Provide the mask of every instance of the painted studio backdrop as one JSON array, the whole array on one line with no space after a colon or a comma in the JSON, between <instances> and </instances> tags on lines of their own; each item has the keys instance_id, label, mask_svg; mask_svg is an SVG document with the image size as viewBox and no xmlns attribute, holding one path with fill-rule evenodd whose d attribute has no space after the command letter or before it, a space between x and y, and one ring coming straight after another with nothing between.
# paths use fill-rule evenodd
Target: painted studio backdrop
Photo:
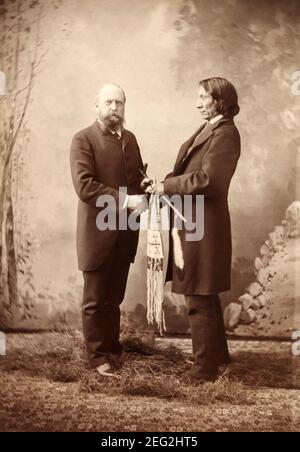
<instances>
[{"instance_id":1,"label":"painted studio backdrop","mask_svg":"<svg viewBox=\"0 0 300 452\"><path fill-rule=\"evenodd\" d=\"M300 146L300 97L292 88L292 75L299 69L300 27L300 2L296 0L212 0L208 2L203 0L33 0L1 0L0 5L0 69L6 76L6 96L0 96L0 175L1 179L0 208L1 295L0 306L0 327L32 329L81 327L80 307L83 275L76 269L75 238L77 201L70 177L69 152L72 135L95 121L94 98L101 84L112 81L120 84L127 92L126 126L137 135L144 161L149 162L149 173L159 180L172 169L179 147L200 125L200 117L195 106L199 80L215 75L227 78L237 87L241 112L235 119L242 138L242 156L231 187L229 200L232 219L233 241L233 289L222 296L227 327L241 333L289 335L299 320L299 286L300 246L299 242L300 190L297 180ZM145 234L141 234L137 259L132 267L123 309L126 316L138 325L144 321L146 296ZM169 332L186 332L188 328L183 297L172 295L167 285L164 306Z\"/></svg>"}]
</instances>

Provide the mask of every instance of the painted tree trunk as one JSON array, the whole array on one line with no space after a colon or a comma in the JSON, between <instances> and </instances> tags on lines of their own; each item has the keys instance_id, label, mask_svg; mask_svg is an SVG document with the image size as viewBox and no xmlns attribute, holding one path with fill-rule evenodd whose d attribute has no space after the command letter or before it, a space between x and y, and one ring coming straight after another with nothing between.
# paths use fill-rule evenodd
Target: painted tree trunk
<instances>
[{"instance_id":1,"label":"painted tree trunk","mask_svg":"<svg viewBox=\"0 0 300 452\"><path fill-rule=\"evenodd\" d=\"M17 265L15 245L14 230L14 214L12 198L12 185L11 168L7 182L4 211L5 213L5 238L6 248L7 270L7 278L8 296L9 306L16 305L18 301L18 294L17 271Z\"/></svg>"}]
</instances>

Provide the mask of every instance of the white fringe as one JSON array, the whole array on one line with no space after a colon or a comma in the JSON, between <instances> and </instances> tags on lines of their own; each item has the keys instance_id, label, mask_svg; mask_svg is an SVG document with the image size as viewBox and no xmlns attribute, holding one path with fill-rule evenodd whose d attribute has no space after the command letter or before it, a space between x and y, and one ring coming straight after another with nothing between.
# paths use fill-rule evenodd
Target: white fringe
<instances>
[{"instance_id":1,"label":"white fringe","mask_svg":"<svg viewBox=\"0 0 300 452\"><path fill-rule=\"evenodd\" d=\"M147 320L150 325L156 323L159 329L161 335L165 329L166 330L165 318L163 309L164 291L164 282L163 263L163 259L154 259L148 257L147 260Z\"/></svg>"},{"instance_id":2,"label":"white fringe","mask_svg":"<svg viewBox=\"0 0 300 452\"><path fill-rule=\"evenodd\" d=\"M149 204L149 214L147 252L147 320L149 324L156 324L161 335L165 329L166 331L165 319L163 310L164 290L163 254L163 247L161 237L161 220L159 198L157 195L152 195Z\"/></svg>"}]
</instances>

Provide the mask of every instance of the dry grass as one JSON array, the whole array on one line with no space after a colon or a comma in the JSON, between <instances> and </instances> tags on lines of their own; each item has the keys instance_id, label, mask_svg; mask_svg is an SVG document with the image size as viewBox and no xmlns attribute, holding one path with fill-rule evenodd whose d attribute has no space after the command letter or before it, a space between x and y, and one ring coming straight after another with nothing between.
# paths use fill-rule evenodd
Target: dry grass
<instances>
[{"instance_id":1,"label":"dry grass","mask_svg":"<svg viewBox=\"0 0 300 452\"><path fill-rule=\"evenodd\" d=\"M246 387L237 375L232 376L226 375L220 377L217 382L191 385L182 381L190 366L188 360L190 356L171 346L161 349L144 345L140 340L124 339L123 344L125 352L125 363L121 370L117 372L107 386L107 379L88 369L81 333L76 331L69 333L52 333L39 336L38 341L35 336L27 337L29 340L21 348L15 340L11 337L8 356L0 363L0 370L6 372L21 371L30 376L37 376L61 383L78 382L80 391L90 393L99 393L109 395L120 395L157 397L163 399L174 399L194 404L211 404L220 401L228 402L232 404L251 404ZM251 385L252 381L245 368L241 367L240 370ZM258 381L255 375L253 385Z\"/></svg>"},{"instance_id":2,"label":"dry grass","mask_svg":"<svg viewBox=\"0 0 300 452\"><path fill-rule=\"evenodd\" d=\"M81 390L89 392L121 393L133 395L155 396L165 398L181 398L195 402L194 395L188 396L191 386L183 383L183 377L190 367L190 355L185 354L175 347L171 346L163 348L151 347L143 344L141 340L123 338L123 344L125 355L125 365L112 380L108 388L106 379L89 370L84 349L82 334L78 331L66 333L47 333L40 335L32 335L10 336L8 347L8 354L0 363L0 370L7 372L19 370L23 371L29 375L43 377L53 381L66 382L80 382ZM234 355L234 360L229 369L213 384L209 383L204 384L206 393L210 387L215 389L217 394L221 393L219 386L225 390L224 398L231 403L237 398L233 395L230 399L230 390L233 389L236 395L238 389L243 389L264 387L291 388L292 369L291 364L291 357L285 353L273 353L245 352L241 351ZM214 402L213 393L202 403ZM182 387L187 387L187 393L183 396ZM201 389L204 385L191 385L195 388Z\"/></svg>"},{"instance_id":3,"label":"dry grass","mask_svg":"<svg viewBox=\"0 0 300 452\"><path fill-rule=\"evenodd\" d=\"M257 405L256 391L262 392L270 388L291 388L291 379L292 373L290 356L286 353L266 353L243 351L236 352L233 356L234 360L229 369L225 370L215 383L210 383L191 385L184 383L183 377L190 367L190 356L171 346L163 348L145 346L140 340L124 339L123 343L125 350L125 364L114 378L107 379L88 369L81 332L76 331L67 333L47 333L35 335L8 335L8 355L0 360L0 375L20 375L40 381L58 382L76 392L72 396L76 405L76 397L122 397L134 401L142 399L157 400L157 404L173 403L192 408L223 407L243 407L246 411ZM290 420L289 416L282 420L283 413L278 412L278 423L285 424L285 431ZM7 397L2 388L2 394ZM254 426L256 420L252 419Z\"/></svg>"}]
</instances>

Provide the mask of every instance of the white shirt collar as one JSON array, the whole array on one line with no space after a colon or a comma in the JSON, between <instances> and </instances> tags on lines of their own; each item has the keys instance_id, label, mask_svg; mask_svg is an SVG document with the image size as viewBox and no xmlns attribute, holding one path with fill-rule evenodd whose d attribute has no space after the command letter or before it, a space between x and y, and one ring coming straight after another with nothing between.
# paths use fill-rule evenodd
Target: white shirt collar
<instances>
[{"instance_id":1,"label":"white shirt collar","mask_svg":"<svg viewBox=\"0 0 300 452\"><path fill-rule=\"evenodd\" d=\"M117 134L119 137L120 139L122 136L122 128L120 127L116 130L107 129L114 135L115 134ZM104 126L103 122L98 118L97 117L97 121Z\"/></svg>"},{"instance_id":2,"label":"white shirt collar","mask_svg":"<svg viewBox=\"0 0 300 452\"><path fill-rule=\"evenodd\" d=\"M222 116L224 115L220 114L214 117L210 120L208 121L210 124L214 124L215 123L224 117Z\"/></svg>"}]
</instances>

